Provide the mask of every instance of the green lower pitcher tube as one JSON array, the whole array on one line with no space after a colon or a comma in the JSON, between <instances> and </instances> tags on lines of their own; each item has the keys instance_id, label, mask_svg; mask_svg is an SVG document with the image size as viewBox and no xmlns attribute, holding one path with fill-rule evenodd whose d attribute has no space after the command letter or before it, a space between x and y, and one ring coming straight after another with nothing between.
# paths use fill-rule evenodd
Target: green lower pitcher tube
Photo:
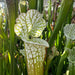
<instances>
[{"instance_id":1,"label":"green lower pitcher tube","mask_svg":"<svg viewBox=\"0 0 75 75\"><path fill-rule=\"evenodd\" d=\"M69 60L69 75L75 75L75 47L71 48L73 49L69 49L68 62Z\"/></svg>"},{"instance_id":2,"label":"green lower pitcher tube","mask_svg":"<svg viewBox=\"0 0 75 75\"><path fill-rule=\"evenodd\" d=\"M75 75L75 63L69 62L69 75Z\"/></svg>"},{"instance_id":3,"label":"green lower pitcher tube","mask_svg":"<svg viewBox=\"0 0 75 75\"><path fill-rule=\"evenodd\" d=\"M45 53L46 55L45 47L44 46L32 43L26 43L25 41L25 53L26 57L27 67L28 75L43 75L44 71L43 68L44 70L43 61L44 63Z\"/></svg>"}]
</instances>

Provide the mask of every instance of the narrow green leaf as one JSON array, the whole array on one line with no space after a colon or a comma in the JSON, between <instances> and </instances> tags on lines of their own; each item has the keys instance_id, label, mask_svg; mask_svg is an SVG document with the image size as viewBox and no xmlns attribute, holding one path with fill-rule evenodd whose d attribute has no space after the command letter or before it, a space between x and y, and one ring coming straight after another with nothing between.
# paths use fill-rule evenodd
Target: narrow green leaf
<instances>
[{"instance_id":1,"label":"narrow green leaf","mask_svg":"<svg viewBox=\"0 0 75 75\"><path fill-rule=\"evenodd\" d=\"M15 46L14 48L15 44L14 41L15 43L14 36L15 38L14 33L14 31L15 19L16 18L15 15L16 17L15 13L16 15L15 11L16 13L15 8L16 10L15 5L15 0L6 0L8 11L8 13L9 17L8 15L9 23L10 35L10 52L11 58L10 71L10 75L15 75L15 71L14 60L14 54L15 48L14 50Z\"/></svg>"}]
</instances>

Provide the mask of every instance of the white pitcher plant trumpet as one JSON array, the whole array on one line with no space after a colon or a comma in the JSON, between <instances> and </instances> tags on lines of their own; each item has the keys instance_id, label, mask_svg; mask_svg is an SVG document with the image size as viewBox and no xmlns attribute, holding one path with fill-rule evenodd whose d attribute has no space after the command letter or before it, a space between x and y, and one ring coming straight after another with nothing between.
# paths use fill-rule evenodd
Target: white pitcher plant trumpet
<instances>
[{"instance_id":1,"label":"white pitcher plant trumpet","mask_svg":"<svg viewBox=\"0 0 75 75\"><path fill-rule=\"evenodd\" d=\"M21 53L25 56L26 60L27 66L28 75L43 75L43 71L44 67L43 63L45 58L46 52L45 48L48 48L49 46L49 44L44 40L40 38L35 38L38 37L42 34L42 32L45 28L46 27L46 23L44 19L42 18L42 14L41 14L36 10L30 10L26 13L21 13L17 19L16 22L14 29L15 32L17 36L19 36L24 42L24 50L21 51Z\"/></svg>"},{"instance_id":2,"label":"white pitcher plant trumpet","mask_svg":"<svg viewBox=\"0 0 75 75\"><path fill-rule=\"evenodd\" d=\"M66 48L68 52L68 56L69 66L69 75L75 75L75 47L71 48L73 49L67 48ZM67 43L71 45L71 41L75 40L75 24L70 24L69 26L69 24L65 26L64 29L64 33L68 41L69 42ZM69 46L70 45L68 45L68 46Z\"/></svg>"},{"instance_id":3,"label":"white pitcher plant trumpet","mask_svg":"<svg viewBox=\"0 0 75 75\"><path fill-rule=\"evenodd\" d=\"M64 33L67 39L69 39L71 41L75 40L75 24L69 24L71 25L67 24L64 28ZM74 61L75 56L74 52L75 54L75 47L72 49L67 48L67 49L69 52L68 59L69 61ZM71 62L71 63L72 63L73 62Z\"/></svg>"}]
</instances>

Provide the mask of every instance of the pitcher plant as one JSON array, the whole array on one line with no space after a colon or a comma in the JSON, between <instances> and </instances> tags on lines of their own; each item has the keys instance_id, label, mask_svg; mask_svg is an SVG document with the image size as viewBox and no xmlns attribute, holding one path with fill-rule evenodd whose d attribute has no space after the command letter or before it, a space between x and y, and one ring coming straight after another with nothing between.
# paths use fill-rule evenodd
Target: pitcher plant
<instances>
[{"instance_id":1,"label":"pitcher plant","mask_svg":"<svg viewBox=\"0 0 75 75\"><path fill-rule=\"evenodd\" d=\"M44 40L40 38L36 38L39 37L41 36L39 35L41 35L43 30L44 30L46 26L46 22L45 21L42 17L42 13L41 15L37 10L30 10L26 13L21 13L17 19L16 22L14 29L17 36L19 36L24 42L24 50L21 50L21 53L25 56L26 60L27 66L28 75L43 75L44 73L44 61L46 54L46 50L45 49L49 47L48 43Z\"/></svg>"}]
</instances>

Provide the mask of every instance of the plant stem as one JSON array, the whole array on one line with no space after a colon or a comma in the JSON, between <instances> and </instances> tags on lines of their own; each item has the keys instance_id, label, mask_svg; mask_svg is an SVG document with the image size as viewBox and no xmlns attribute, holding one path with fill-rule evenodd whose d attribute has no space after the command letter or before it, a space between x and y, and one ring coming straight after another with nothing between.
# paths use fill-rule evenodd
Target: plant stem
<instances>
[{"instance_id":1,"label":"plant stem","mask_svg":"<svg viewBox=\"0 0 75 75\"><path fill-rule=\"evenodd\" d=\"M45 75L48 75L48 70L50 66L49 66L53 58L54 57L50 57L49 59L48 57L47 63L45 69Z\"/></svg>"},{"instance_id":2,"label":"plant stem","mask_svg":"<svg viewBox=\"0 0 75 75\"><path fill-rule=\"evenodd\" d=\"M68 54L68 50L65 48L71 48L71 40L69 38L66 42L66 44L63 54L62 54L57 68L57 72L56 75L61 75L61 71L63 67L64 63L64 60L67 58Z\"/></svg>"},{"instance_id":3,"label":"plant stem","mask_svg":"<svg viewBox=\"0 0 75 75\"><path fill-rule=\"evenodd\" d=\"M75 75L75 63L69 62L69 75Z\"/></svg>"},{"instance_id":4,"label":"plant stem","mask_svg":"<svg viewBox=\"0 0 75 75\"><path fill-rule=\"evenodd\" d=\"M51 3L52 5L51 0L49 0L49 4L48 15L49 16L48 19L48 27L50 30L52 34L52 30L50 24L52 22L51 19L51 5L52 7Z\"/></svg>"},{"instance_id":5,"label":"plant stem","mask_svg":"<svg viewBox=\"0 0 75 75\"><path fill-rule=\"evenodd\" d=\"M18 5L19 1L17 0L15 0L14 4L15 2L15 18L19 17L18 16Z\"/></svg>"},{"instance_id":6,"label":"plant stem","mask_svg":"<svg viewBox=\"0 0 75 75\"><path fill-rule=\"evenodd\" d=\"M41 14L43 10L43 0L37 0L37 9Z\"/></svg>"},{"instance_id":7,"label":"plant stem","mask_svg":"<svg viewBox=\"0 0 75 75\"><path fill-rule=\"evenodd\" d=\"M37 0L29 0L29 9L36 9L37 7Z\"/></svg>"},{"instance_id":8,"label":"plant stem","mask_svg":"<svg viewBox=\"0 0 75 75\"><path fill-rule=\"evenodd\" d=\"M7 5L8 9L8 11L9 17L8 15L9 22L10 34L10 50L11 60L10 71L10 75L15 75L14 70L14 31L15 19L15 0L6 0Z\"/></svg>"},{"instance_id":9,"label":"plant stem","mask_svg":"<svg viewBox=\"0 0 75 75\"><path fill-rule=\"evenodd\" d=\"M1 36L2 36L1 33L2 29L1 31L2 27L2 16L0 14L0 54L2 49L2 44L3 42Z\"/></svg>"},{"instance_id":10,"label":"plant stem","mask_svg":"<svg viewBox=\"0 0 75 75\"><path fill-rule=\"evenodd\" d=\"M1 54L0 57L0 75L3 75L3 58Z\"/></svg>"},{"instance_id":11,"label":"plant stem","mask_svg":"<svg viewBox=\"0 0 75 75\"><path fill-rule=\"evenodd\" d=\"M64 52L61 57L57 68L57 72L56 75L61 75L61 71L63 67L64 63L64 61L67 57L68 53L67 50L65 51Z\"/></svg>"},{"instance_id":12,"label":"plant stem","mask_svg":"<svg viewBox=\"0 0 75 75\"><path fill-rule=\"evenodd\" d=\"M2 15L0 15L0 30L2 27Z\"/></svg>"},{"instance_id":13,"label":"plant stem","mask_svg":"<svg viewBox=\"0 0 75 75\"><path fill-rule=\"evenodd\" d=\"M73 9L73 5L72 5L67 18L67 23L70 24L71 24L72 14Z\"/></svg>"},{"instance_id":14,"label":"plant stem","mask_svg":"<svg viewBox=\"0 0 75 75\"><path fill-rule=\"evenodd\" d=\"M20 9L20 13L26 13L27 12L27 8L26 1L24 5L23 3L21 2L26 0L20 0L20 5L19 3Z\"/></svg>"}]
</instances>

